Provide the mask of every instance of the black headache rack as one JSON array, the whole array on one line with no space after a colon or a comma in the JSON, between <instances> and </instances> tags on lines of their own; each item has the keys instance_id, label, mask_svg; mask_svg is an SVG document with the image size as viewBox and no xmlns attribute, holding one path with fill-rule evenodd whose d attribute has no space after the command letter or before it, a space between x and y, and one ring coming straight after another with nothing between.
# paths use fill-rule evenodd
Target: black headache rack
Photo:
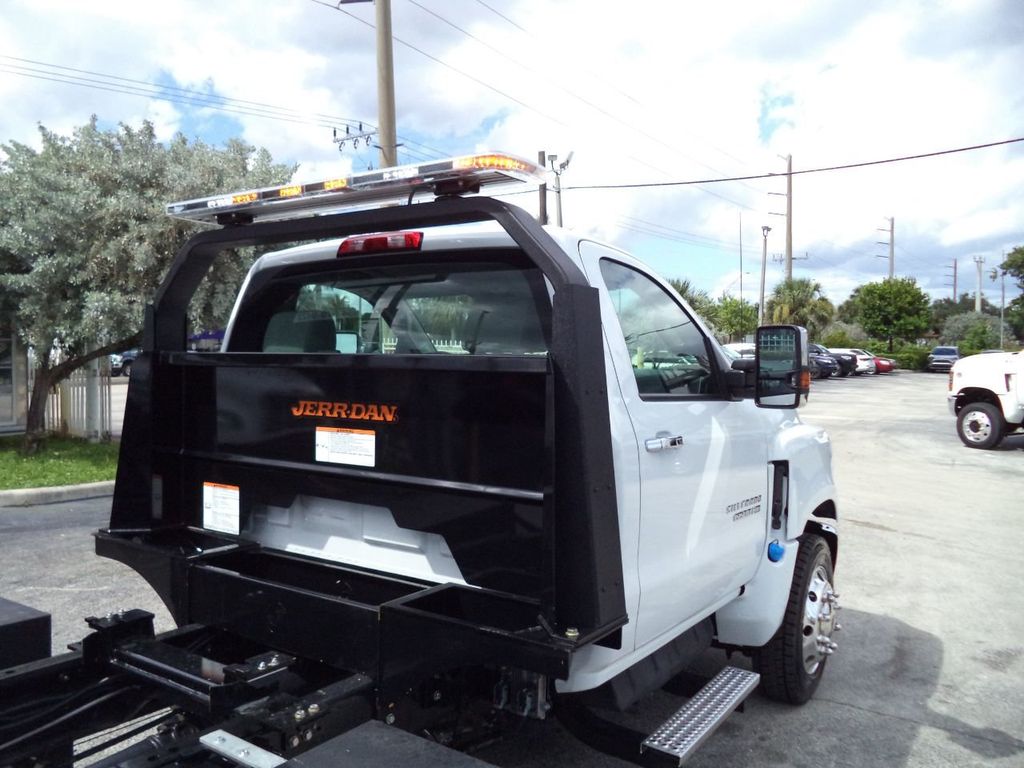
<instances>
[{"instance_id":1,"label":"black headache rack","mask_svg":"<svg viewBox=\"0 0 1024 768\"><path fill-rule=\"evenodd\" d=\"M119 694L107 717L88 719L89 728L170 705L182 707L211 727L227 717L227 730L286 753L373 717L412 730L423 729L422 711L447 699L441 677L453 670L476 667L566 678L574 650L594 642L615 647L626 618L597 291L543 230L521 210L488 198L444 198L432 203L227 228L196 235L181 250L147 314L144 343L130 385L110 525L96 533L96 552L135 568L157 592L181 628L154 638L151 617L141 611L91 621L94 632L76 654L39 662L0 681L0 690L28 704L33 691L69 695L109 677L135 692ZM497 220L554 288L549 355L541 357L201 354L185 352L187 303L220 250L485 220ZM468 584L436 584L270 548L245 537L246 521L265 503L286 504L297 495L387 506L400 527L443 535ZM310 461L308 439L318 411L304 402L399 403L401 418L380 427L381 460L370 469ZM234 489L240 522L238 534L202 527L205 486ZM339 709L338 701L348 701L338 718L315 732L298 727ZM289 726L255 728L255 721Z\"/></svg>"}]
</instances>

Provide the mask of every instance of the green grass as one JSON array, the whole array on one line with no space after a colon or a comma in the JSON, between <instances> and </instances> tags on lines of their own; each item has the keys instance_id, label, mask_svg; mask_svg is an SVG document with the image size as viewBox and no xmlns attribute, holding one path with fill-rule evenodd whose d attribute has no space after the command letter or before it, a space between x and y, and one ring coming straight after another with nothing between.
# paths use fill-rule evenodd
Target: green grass
<instances>
[{"instance_id":1,"label":"green grass","mask_svg":"<svg viewBox=\"0 0 1024 768\"><path fill-rule=\"evenodd\" d=\"M90 443L81 439L49 437L35 456L22 456L19 452L22 436L0 438L0 490L69 485L111 480L115 477L118 455L118 445L114 443Z\"/></svg>"}]
</instances>

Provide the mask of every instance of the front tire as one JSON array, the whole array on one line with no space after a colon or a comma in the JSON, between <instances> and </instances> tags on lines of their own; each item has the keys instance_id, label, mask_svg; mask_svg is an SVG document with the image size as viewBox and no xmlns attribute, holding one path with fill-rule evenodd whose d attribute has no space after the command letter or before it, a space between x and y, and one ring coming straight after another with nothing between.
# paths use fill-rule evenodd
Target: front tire
<instances>
[{"instance_id":1,"label":"front tire","mask_svg":"<svg viewBox=\"0 0 1024 768\"><path fill-rule=\"evenodd\" d=\"M990 449L996 447L1002 440L1007 429L1000 410L995 406L986 402L973 402L964 406L959 413L957 419L957 431L961 440L967 447L981 449Z\"/></svg>"},{"instance_id":2,"label":"front tire","mask_svg":"<svg viewBox=\"0 0 1024 768\"><path fill-rule=\"evenodd\" d=\"M753 652L753 667L761 676L762 691L771 699L792 704L804 704L812 697L822 678L828 657L837 647L830 637L837 628L838 595L833 590L834 573L830 549L823 538L812 533L801 536L789 598L782 624L771 641Z\"/></svg>"}]
</instances>

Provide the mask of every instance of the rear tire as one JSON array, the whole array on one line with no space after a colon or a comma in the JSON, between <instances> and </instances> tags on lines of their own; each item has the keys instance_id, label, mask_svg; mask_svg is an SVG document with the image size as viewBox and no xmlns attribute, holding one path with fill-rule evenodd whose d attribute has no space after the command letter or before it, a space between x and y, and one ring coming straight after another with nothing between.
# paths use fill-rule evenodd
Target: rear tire
<instances>
[{"instance_id":1,"label":"rear tire","mask_svg":"<svg viewBox=\"0 0 1024 768\"><path fill-rule=\"evenodd\" d=\"M789 598L782 624L770 642L753 652L753 667L761 676L761 688L770 699L791 704L804 704L812 697L822 678L828 657L837 648L830 638L837 627L838 596L833 590L833 567L830 549L823 538L813 533L801 536Z\"/></svg>"},{"instance_id":2,"label":"rear tire","mask_svg":"<svg viewBox=\"0 0 1024 768\"><path fill-rule=\"evenodd\" d=\"M964 406L959 413L957 419L957 432L961 440L968 448L987 449L995 448L1002 440L1006 432L1006 426L1000 409L988 402L979 401L970 403Z\"/></svg>"}]
</instances>

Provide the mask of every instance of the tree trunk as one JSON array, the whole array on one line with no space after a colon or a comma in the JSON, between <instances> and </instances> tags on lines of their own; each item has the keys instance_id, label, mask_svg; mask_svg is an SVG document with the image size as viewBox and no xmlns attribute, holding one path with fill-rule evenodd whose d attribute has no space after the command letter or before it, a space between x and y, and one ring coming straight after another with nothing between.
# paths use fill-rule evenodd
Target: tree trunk
<instances>
[{"instance_id":1,"label":"tree trunk","mask_svg":"<svg viewBox=\"0 0 1024 768\"><path fill-rule=\"evenodd\" d=\"M40 366L36 370L28 411L24 439L21 451L24 455L33 455L37 453L46 434L45 423L46 405L50 390L55 379L54 372L51 368Z\"/></svg>"},{"instance_id":2,"label":"tree trunk","mask_svg":"<svg viewBox=\"0 0 1024 768\"><path fill-rule=\"evenodd\" d=\"M21 452L26 455L33 455L38 451L46 435L45 421L46 403L51 388L69 376L74 370L91 361L117 351L139 345L142 333L140 332L130 337L124 338L77 357L72 357L51 367L51 358L47 357L43 359L35 370L35 377L27 417L25 435Z\"/></svg>"}]
</instances>

